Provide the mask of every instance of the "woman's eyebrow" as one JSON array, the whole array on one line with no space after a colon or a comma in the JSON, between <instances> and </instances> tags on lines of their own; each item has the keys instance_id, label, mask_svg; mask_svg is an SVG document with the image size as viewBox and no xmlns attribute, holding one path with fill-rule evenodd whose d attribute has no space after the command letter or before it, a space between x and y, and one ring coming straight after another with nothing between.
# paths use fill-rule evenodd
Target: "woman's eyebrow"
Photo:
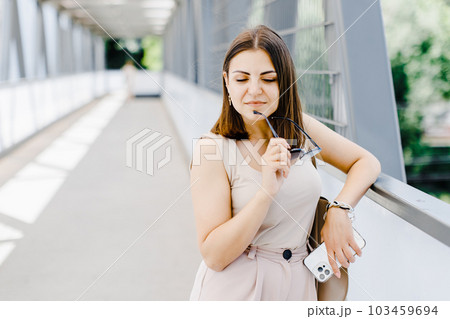
<instances>
[{"instance_id":1,"label":"woman's eyebrow","mask_svg":"<svg viewBox=\"0 0 450 319\"><path fill-rule=\"evenodd\" d=\"M248 75L250 75L250 73L240 70L236 70L231 73L242 73ZM264 75L270 73L277 73L273 70L268 70L270 71L265 71L260 74L260 75Z\"/></svg>"}]
</instances>

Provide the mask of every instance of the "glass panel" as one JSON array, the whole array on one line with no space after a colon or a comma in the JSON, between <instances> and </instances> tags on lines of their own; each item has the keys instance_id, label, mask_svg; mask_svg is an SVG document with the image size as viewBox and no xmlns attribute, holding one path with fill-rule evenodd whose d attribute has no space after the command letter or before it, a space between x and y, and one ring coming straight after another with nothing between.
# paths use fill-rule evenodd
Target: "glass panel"
<instances>
[{"instance_id":1,"label":"glass panel","mask_svg":"<svg viewBox=\"0 0 450 319\"><path fill-rule=\"evenodd\" d=\"M303 111L328 119L333 119L333 107L331 95L330 75L326 74L305 74L297 81L300 98L302 103Z\"/></svg>"},{"instance_id":2,"label":"glass panel","mask_svg":"<svg viewBox=\"0 0 450 319\"><path fill-rule=\"evenodd\" d=\"M3 55L3 45L5 45L5 39L2 38L5 36L5 35L3 31L5 28L4 24L3 26L4 20L3 15L5 3L5 0L0 0L0 67L1 66L3 65L3 61L1 59L2 59L6 58ZM0 73L0 82L2 82L2 76Z\"/></svg>"},{"instance_id":3,"label":"glass panel","mask_svg":"<svg viewBox=\"0 0 450 319\"><path fill-rule=\"evenodd\" d=\"M297 83L303 110L308 113L329 119L333 119L332 85L329 77L335 76L330 73L328 61L327 47L325 39L325 27L323 24L325 20L324 10L322 1L308 0L299 0L298 5L298 26L303 28L296 32L296 41L295 50L293 58L298 74L298 79Z\"/></svg>"},{"instance_id":4,"label":"glass panel","mask_svg":"<svg viewBox=\"0 0 450 319\"><path fill-rule=\"evenodd\" d=\"M252 0L251 3L251 9L249 13L248 23L248 27L254 27L261 24L264 24L264 14L265 0Z\"/></svg>"}]
</instances>

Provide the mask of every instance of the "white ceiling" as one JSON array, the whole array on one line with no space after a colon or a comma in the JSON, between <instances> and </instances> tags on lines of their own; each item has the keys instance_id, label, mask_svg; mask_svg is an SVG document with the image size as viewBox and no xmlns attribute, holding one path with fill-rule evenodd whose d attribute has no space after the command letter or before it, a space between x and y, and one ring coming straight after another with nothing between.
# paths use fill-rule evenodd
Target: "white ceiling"
<instances>
[{"instance_id":1,"label":"white ceiling","mask_svg":"<svg viewBox=\"0 0 450 319\"><path fill-rule=\"evenodd\" d=\"M51 2L58 6L60 11L70 15L78 23L85 25L95 33L104 36L108 36L102 29L106 30L113 38L139 38L151 34L159 35L163 33L166 26L177 6L179 0L41 0L41 2Z\"/></svg>"}]
</instances>

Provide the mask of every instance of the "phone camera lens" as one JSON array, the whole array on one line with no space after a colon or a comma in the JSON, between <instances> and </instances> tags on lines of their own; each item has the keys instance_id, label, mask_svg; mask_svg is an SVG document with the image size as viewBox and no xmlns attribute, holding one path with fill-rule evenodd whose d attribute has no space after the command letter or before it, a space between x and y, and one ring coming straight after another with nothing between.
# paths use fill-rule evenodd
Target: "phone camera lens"
<instances>
[{"instance_id":1,"label":"phone camera lens","mask_svg":"<svg viewBox=\"0 0 450 319\"><path fill-rule=\"evenodd\" d=\"M320 266L318 269L319 272L322 272L323 270L322 266L321 268Z\"/></svg>"},{"instance_id":2,"label":"phone camera lens","mask_svg":"<svg viewBox=\"0 0 450 319\"><path fill-rule=\"evenodd\" d=\"M325 277L325 275L321 274L319 275L321 276L319 276L322 281Z\"/></svg>"},{"instance_id":3,"label":"phone camera lens","mask_svg":"<svg viewBox=\"0 0 450 319\"><path fill-rule=\"evenodd\" d=\"M329 270L325 270L325 274L328 275L330 274L330 271Z\"/></svg>"}]
</instances>

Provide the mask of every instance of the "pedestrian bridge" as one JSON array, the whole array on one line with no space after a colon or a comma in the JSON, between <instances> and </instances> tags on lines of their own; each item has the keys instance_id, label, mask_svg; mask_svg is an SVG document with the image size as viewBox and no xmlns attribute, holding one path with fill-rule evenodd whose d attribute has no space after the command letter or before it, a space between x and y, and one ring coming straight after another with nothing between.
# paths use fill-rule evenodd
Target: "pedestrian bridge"
<instances>
[{"instance_id":1,"label":"pedestrian bridge","mask_svg":"<svg viewBox=\"0 0 450 319\"><path fill-rule=\"evenodd\" d=\"M348 300L449 300L450 276L446 270L450 265L450 205L406 184L395 103L379 2L362 0L355 4L345 0L331 1L176 1L169 8L170 16L163 28L132 22L128 28L116 29L108 24L108 16L99 15L100 8L109 8L104 15L111 14L111 5L89 6L87 1L78 1L78 7L67 1L22 1L4 0L0 5L0 22L3 26L0 89L0 300L187 300L201 259L197 245L193 210L190 195L189 164L195 139L211 128L221 111L221 61L228 44L240 29L251 23L266 23L280 32L292 52L299 76L299 87L305 111L370 151L381 161L383 173L357 205L354 226L367 241L363 256L350 266ZM164 69L159 71L138 70L132 97L128 96L126 81L121 71L105 69L103 41L109 37L142 37L142 28L164 39ZM323 196L332 199L338 194L346 178L344 173L319 160L318 167L323 187ZM127 15L138 5L153 1L117 1ZM31 29L39 36L31 41ZM25 23L28 14L35 18Z\"/></svg>"}]
</instances>

